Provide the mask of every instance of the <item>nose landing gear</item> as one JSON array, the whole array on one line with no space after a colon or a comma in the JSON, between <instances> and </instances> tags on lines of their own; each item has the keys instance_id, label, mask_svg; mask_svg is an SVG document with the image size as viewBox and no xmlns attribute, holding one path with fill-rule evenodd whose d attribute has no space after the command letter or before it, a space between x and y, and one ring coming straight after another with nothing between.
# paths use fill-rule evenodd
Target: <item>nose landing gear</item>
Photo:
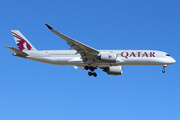
<instances>
[{"instance_id":1,"label":"nose landing gear","mask_svg":"<svg viewBox=\"0 0 180 120\"><path fill-rule=\"evenodd\" d=\"M168 65L163 65L163 69L162 72L165 73L165 69L167 66Z\"/></svg>"},{"instance_id":2,"label":"nose landing gear","mask_svg":"<svg viewBox=\"0 0 180 120\"><path fill-rule=\"evenodd\" d=\"M96 68L92 66L84 66L84 69L87 70L88 70L88 69L92 71L88 72L89 77L90 76L94 75L92 76L97 77L97 75L94 71Z\"/></svg>"}]
</instances>

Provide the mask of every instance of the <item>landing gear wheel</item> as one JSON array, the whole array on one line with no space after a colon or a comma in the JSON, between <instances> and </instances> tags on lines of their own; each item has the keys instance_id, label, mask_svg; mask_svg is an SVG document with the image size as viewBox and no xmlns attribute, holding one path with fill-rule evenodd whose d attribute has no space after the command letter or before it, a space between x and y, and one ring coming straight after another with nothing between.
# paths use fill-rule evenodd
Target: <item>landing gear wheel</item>
<instances>
[{"instance_id":1,"label":"landing gear wheel","mask_svg":"<svg viewBox=\"0 0 180 120\"><path fill-rule=\"evenodd\" d=\"M168 65L163 65L163 69L162 72L165 73L165 69L167 66Z\"/></svg>"},{"instance_id":2,"label":"landing gear wheel","mask_svg":"<svg viewBox=\"0 0 180 120\"><path fill-rule=\"evenodd\" d=\"M97 77L97 74L96 73L88 72L88 75L90 76L94 75L92 76Z\"/></svg>"},{"instance_id":3,"label":"landing gear wheel","mask_svg":"<svg viewBox=\"0 0 180 120\"><path fill-rule=\"evenodd\" d=\"M94 68L91 66L88 68L92 71L94 71Z\"/></svg>"},{"instance_id":4,"label":"landing gear wheel","mask_svg":"<svg viewBox=\"0 0 180 120\"><path fill-rule=\"evenodd\" d=\"M93 73L94 77L97 77L97 74L95 73Z\"/></svg>"},{"instance_id":5,"label":"landing gear wheel","mask_svg":"<svg viewBox=\"0 0 180 120\"><path fill-rule=\"evenodd\" d=\"M91 66L90 67L90 63L89 66L84 66L84 69L87 70L88 70L88 69L92 71L88 72L88 75L90 76L94 75L92 76L97 77L97 74L93 71L98 68Z\"/></svg>"},{"instance_id":6,"label":"landing gear wheel","mask_svg":"<svg viewBox=\"0 0 180 120\"><path fill-rule=\"evenodd\" d=\"M90 68L88 66L84 66L84 69L87 70Z\"/></svg>"},{"instance_id":7,"label":"landing gear wheel","mask_svg":"<svg viewBox=\"0 0 180 120\"><path fill-rule=\"evenodd\" d=\"M88 75L91 76L93 74L90 72L88 72Z\"/></svg>"}]
</instances>

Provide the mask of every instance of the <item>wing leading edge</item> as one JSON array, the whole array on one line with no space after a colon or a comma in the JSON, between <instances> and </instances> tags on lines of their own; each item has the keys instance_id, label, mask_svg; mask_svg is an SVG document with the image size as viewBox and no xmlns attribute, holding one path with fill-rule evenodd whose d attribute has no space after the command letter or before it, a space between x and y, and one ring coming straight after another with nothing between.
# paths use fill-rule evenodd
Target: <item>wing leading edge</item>
<instances>
[{"instance_id":1,"label":"wing leading edge","mask_svg":"<svg viewBox=\"0 0 180 120\"><path fill-rule=\"evenodd\" d=\"M46 24L45 24L51 31L66 41L67 41L67 43L70 47L70 49L75 49L77 51L76 54L80 53L79 54L81 55L81 59L83 59L84 64L85 62L89 62L89 61L91 62L92 60L96 59L96 57L99 53L100 52L95 49L84 44L73 39L68 37L69 36L66 36L61 33L60 33L51 27L50 25Z\"/></svg>"}]
</instances>

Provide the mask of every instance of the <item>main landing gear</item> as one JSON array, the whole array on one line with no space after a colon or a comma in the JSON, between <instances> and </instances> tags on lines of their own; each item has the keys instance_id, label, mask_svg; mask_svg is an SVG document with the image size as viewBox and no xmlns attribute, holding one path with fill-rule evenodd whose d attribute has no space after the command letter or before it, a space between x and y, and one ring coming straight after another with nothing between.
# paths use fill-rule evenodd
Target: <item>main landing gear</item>
<instances>
[{"instance_id":1,"label":"main landing gear","mask_svg":"<svg viewBox=\"0 0 180 120\"><path fill-rule=\"evenodd\" d=\"M84 69L87 70L88 70L88 69L92 71L88 72L88 75L90 76L94 75L92 76L97 77L97 74L93 71L97 68L95 68L91 66L85 66Z\"/></svg>"},{"instance_id":2,"label":"main landing gear","mask_svg":"<svg viewBox=\"0 0 180 120\"><path fill-rule=\"evenodd\" d=\"M167 66L168 65L163 65L163 69L162 72L165 73L165 69Z\"/></svg>"},{"instance_id":3,"label":"main landing gear","mask_svg":"<svg viewBox=\"0 0 180 120\"><path fill-rule=\"evenodd\" d=\"M88 72L88 73L89 76L94 75L92 76L97 77L97 74L94 72Z\"/></svg>"}]
</instances>

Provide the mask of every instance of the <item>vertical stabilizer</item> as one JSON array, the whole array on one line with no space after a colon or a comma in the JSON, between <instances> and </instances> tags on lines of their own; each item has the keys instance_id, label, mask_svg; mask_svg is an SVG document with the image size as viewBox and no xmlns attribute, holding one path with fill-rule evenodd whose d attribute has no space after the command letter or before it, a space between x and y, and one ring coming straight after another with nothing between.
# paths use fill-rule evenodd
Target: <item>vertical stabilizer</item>
<instances>
[{"instance_id":1,"label":"vertical stabilizer","mask_svg":"<svg viewBox=\"0 0 180 120\"><path fill-rule=\"evenodd\" d=\"M13 36L17 45L19 50L24 52L29 51L37 51L33 45L24 37L20 31L16 30L11 30Z\"/></svg>"}]
</instances>

